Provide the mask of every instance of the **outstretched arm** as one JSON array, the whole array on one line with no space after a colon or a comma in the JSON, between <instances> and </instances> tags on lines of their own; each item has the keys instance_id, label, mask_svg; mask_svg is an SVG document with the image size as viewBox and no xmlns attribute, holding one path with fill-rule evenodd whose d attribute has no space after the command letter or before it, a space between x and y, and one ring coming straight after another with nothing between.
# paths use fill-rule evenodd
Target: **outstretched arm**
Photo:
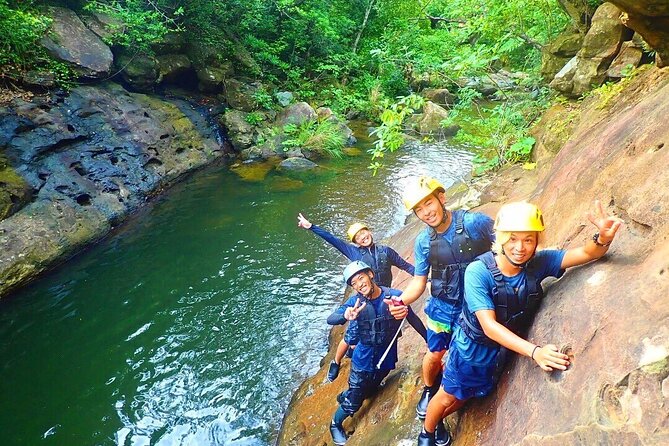
<instances>
[{"instance_id":1,"label":"outstretched arm","mask_svg":"<svg viewBox=\"0 0 669 446\"><path fill-rule=\"evenodd\" d=\"M515 352L524 356L531 357L544 371L551 371L555 369L562 370L566 370L569 363L567 355L560 353L555 345L548 345L540 347L518 336L500 323L496 321L495 310L479 310L474 313L476 316L486 336L503 346Z\"/></svg>"},{"instance_id":2,"label":"outstretched arm","mask_svg":"<svg viewBox=\"0 0 669 446\"><path fill-rule=\"evenodd\" d=\"M588 240L585 245L577 248L573 248L566 251L561 264L562 269L583 264L600 258L607 252L609 246L623 222L620 218L613 216L607 216L600 201L596 200L594 204L594 208L593 212L588 213L588 218L591 223L597 227L599 235L596 242L593 240Z\"/></svg>"},{"instance_id":3,"label":"outstretched arm","mask_svg":"<svg viewBox=\"0 0 669 446\"><path fill-rule=\"evenodd\" d=\"M413 276L415 271L414 266L405 260L393 249L388 247L388 256L391 262L391 264L397 267Z\"/></svg>"},{"instance_id":4,"label":"outstretched arm","mask_svg":"<svg viewBox=\"0 0 669 446\"><path fill-rule=\"evenodd\" d=\"M345 242L327 231L313 224L300 213L298 215L298 227L311 230L315 234L322 238L333 246L350 260L358 260L357 249L355 246Z\"/></svg>"}]
</instances>

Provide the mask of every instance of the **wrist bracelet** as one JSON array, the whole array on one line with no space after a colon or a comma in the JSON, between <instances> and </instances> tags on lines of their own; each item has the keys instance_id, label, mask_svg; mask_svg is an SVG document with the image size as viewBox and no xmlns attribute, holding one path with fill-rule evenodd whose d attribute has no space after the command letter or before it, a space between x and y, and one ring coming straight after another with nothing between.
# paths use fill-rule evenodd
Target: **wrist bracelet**
<instances>
[{"instance_id":1,"label":"wrist bracelet","mask_svg":"<svg viewBox=\"0 0 669 446\"><path fill-rule=\"evenodd\" d=\"M597 232L593 235L592 241L593 240L596 245L600 247L608 247L611 243L611 241L608 242L603 244L598 241L600 234L601 233Z\"/></svg>"},{"instance_id":2,"label":"wrist bracelet","mask_svg":"<svg viewBox=\"0 0 669 446\"><path fill-rule=\"evenodd\" d=\"M531 355L531 359L534 360L534 355L537 349L541 348L540 346L536 345L533 350Z\"/></svg>"}]
</instances>

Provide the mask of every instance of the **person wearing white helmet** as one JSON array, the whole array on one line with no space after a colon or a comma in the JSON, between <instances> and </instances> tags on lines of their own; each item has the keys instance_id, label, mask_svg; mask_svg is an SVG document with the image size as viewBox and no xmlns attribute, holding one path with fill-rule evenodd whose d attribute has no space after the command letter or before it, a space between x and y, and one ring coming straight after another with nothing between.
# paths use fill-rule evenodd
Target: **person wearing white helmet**
<instances>
[{"instance_id":1,"label":"person wearing white helmet","mask_svg":"<svg viewBox=\"0 0 669 446\"><path fill-rule=\"evenodd\" d=\"M446 442L440 442L438 431L445 417L457 410L470 398L488 395L495 386L505 351L513 351L534 361L545 371L566 370L569 365L569 357L552 344L539 346L521 337L530 324L543 296L541 281L547 277L561 277L565 269L598 259L606 253L623 220L606 215L600 203L595 201L595 212L587 216L598 230L586 244L580 247L566 250L536 250L540 237L545 228L542 213L535 205L525 202L510 203L500 208L495 223L496 241L491 252L482 254L466 268L464 286L465 292L463 309L453 336L441 386L429 404L423 429L418 438L418 446L431 446L450 443L450 433Z\"/></svg>"},{"instance_id":2,"label":"person wearing white helmet","mask_svg":"<svg viewBox=\"0 0 669 446\"><path fill-rule=\"evenodd\" d=\"M394 300L402 291L377 285L374 279L375 275L370 266L361 261L353 261L344 270L344 280L356 293L328 317L327 323L331 325L340 325L350 321L358 321L359 343L352 354L352 364L348 382L349 387L337 397L339 405L330 425L330 431L335 445L344 445L348 439L343 426L344 419L356 413L365 399L375 392L383 380L394 367L398 359L397 350L397 339L400 333L402 321L411 311L408 307ZM395 311L390 312L391 306Z\"/></svg>"},{"instance_id":3,"label":"person wearing white helmet","mask_svg":"<svg viewBox=\"0 0 669 446\"><path fill-rule=\"evenodd\" d=\"M367 225L357 222L350 225L347 231L347 236L351 243L346 242L320 227L312 223L299 212L298 217L298 227L310 230L333 246L351 261L360 260L370 266L375 275L375 281L378 285L389 287L392 281L392 274L391 267L395 266L413 276L415 267L406 261L394 250L387 246L375 243L373 236ZM328 379L331 383L338 377L341 362L345 355L350 355L358 342L357 335L357 327L355 321L348 324L344 337L338 345L334 357L329 366ZM412 311L406 321L425 339L427 338L425 327L420 318Z\"/></svg>"},{"instance_id":4,"label":"person wearing white helmet","mask_svg":"<svg viewBox=\"0 0 669 446\"><path fill-rule=\"evenodd\" d=\"M425 307L427 317L428 351L424 357L422 370L424 383L424 389L416 408L417 415L422 420L425 416L429 400L438 391L442 369L442 360L449 346L453 329L462 308L464 269L477 256L490 250L494 238L492 219L484 214L460 210L450 211L445 207L446 199L444 186L438 181L428 177L420 177L411 183L403 193L403 200L407 210L413 211L427 226L416 238L414 251L415 271L414 277L402 294L401 298L407 306L417 300L423 293L427 285L429 272L431 278L430 297ZM439 434L444 436L448 433L440 428Z\"/></svg>"}]
</instances>

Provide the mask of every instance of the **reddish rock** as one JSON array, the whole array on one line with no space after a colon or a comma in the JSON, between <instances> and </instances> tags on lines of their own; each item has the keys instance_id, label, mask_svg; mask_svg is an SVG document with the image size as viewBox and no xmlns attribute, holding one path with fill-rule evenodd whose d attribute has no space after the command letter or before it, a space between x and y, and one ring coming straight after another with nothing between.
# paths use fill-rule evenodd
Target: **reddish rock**
<instances>
[{"instance_id":1,"label":"reddish rock","mask_svg":"<svg viewBox=\"0 0 669 446\"><path fill-rule=\"evenodd\" d=\"M665 123L669 108L669 70L654 70L638 75L610 109L598 109L595 101L585 106L570 138L543 173L535 188L521 180L517 169L493 179L492 189L481 196L492 201L482 208L493 214L501 201L515 200L524 195L542 206L547 226L545 246L575 247L585 242L596 231L583 214L592 208L593 199L601 199L606 209L624 219L625 224L604 260L571 270L561 280L546 287L548 293L527 338L538 344L556 343L573 355L572 366L565 372L545 373L527 358L515 356L508 365L497 390L486 398L469 402L460 413L449 420L455 435L454 445L608 445L669 444L669 420L666 409L669 402L669 182L665 166L669 165L669 128ZM380 394L365 403L362 410L344 426L355 433L346 445L413 445L420 426L413 412L420 393L420 364L425 348L416 334L408 329L400 342L400 362ZM292 400L277 445L330 445L327 427L336 406L335 395L346 388L347 361L337 382L324 384L325 367L333 355L329 353L317 375L304 382ZM414 221L393 237L390 243L405 257L411 257L413 239L422 226ZM400 274L393 286L403 289L407 275ZM332 346L341 338L341 331L333 331ZM413 307L422 315L423 298Z\"/></svg>"}]
</instances>

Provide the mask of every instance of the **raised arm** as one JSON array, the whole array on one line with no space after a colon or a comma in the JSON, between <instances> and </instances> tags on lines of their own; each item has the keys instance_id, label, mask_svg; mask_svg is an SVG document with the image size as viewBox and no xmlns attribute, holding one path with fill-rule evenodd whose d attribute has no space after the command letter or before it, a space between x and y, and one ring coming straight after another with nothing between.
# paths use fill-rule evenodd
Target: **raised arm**
<instances>
[{"instance_id":1,"label":"raised arm","mask_svg":"<svg viewBox=\"0 0 669 446\"><path fill-rule=\"evenodd\" d=\"M596 200L594 204L594 208L593 212L588 213L588 218L591 223L597 227L599 236L595 239L588 240L585 245L577 248L573 248L566 251L561 265L563 269L574 266L580 265L600 258L606 253L618 230L623 223L620 218L613 216L607 216L600 201Z\"/></svg>"},{"instance_id":2,"label":"raised arm","mask_svg":"<svg viewBox=\"0 0 669 446\"><path fill-rule=\"evenodd\" d=\"M334 247L350 260L358 260L357 247L342 240L325 230L307 220L300 212L298 215L298 227L311 230L315 234L322 238Z\"/></svg>"}]
</instances>

